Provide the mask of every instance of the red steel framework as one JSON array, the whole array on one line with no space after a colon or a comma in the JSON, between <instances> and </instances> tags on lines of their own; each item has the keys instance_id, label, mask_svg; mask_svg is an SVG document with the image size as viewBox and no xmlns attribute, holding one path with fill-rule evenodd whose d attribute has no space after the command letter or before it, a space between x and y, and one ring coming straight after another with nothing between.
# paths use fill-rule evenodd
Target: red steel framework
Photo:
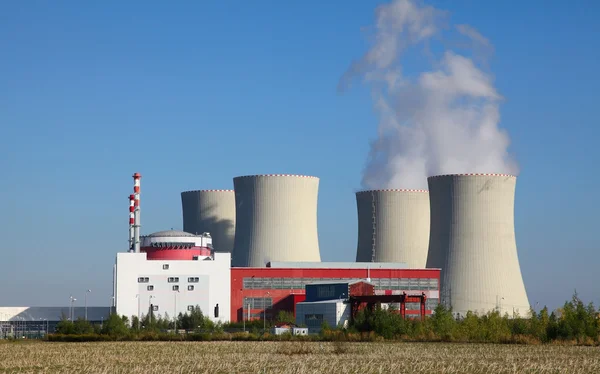
<instances>
[{"instance_id":1,"label":"red steel framework","mask_svg":"<svg viewBox=\"0 0 600 374\"><path fill-rule=\"evenodd\" d=\"M421 300L413 299L411 294L404 302L422 302L421 310L405 310L403 317L407 315L412 316L433 314L431 310L425 310L425 299L430 298L439 298L439 289L440 269L378 269L356 268L337 268L333 269L313 268L240 268L231 268L231 302L230 321L235 322L251 319L261 319L264 312L268 318L275 315L281 310L293 312L295 316L296 304L305 300L305 289L244 289L243 284L244 278L282 278L286 279L319 278L325 281L329 279L355 279L406 278L433 278L437 280L438 290L433 291L427 290L414 290L409 292L426 296ZM266 310L253 308L249 309L243 305L244 298L272 298L272 306ZM386 295L377 295L397 298L403 297L403 293L394 295L392 290L379 290L375 292Z\"/></svg>"},{"instance_id":2,"label":"red steel framework","mask_svg":"<svg viewBox=\"0 0 600 374\"><path fill-rule=\"evenodd\" d=\"M422 321L426 316L426 303L427 297L424 292L419 295L408 295L404 293L397 295L361 295L351 296L349 299L351 306L351 321L353 321L358 311L364 307L372 311L377 304L386 303L400 303L400 314L404 320L406 317L406 303L419 303L420 305L419 316Z\"/></svg>"}]
</instances>

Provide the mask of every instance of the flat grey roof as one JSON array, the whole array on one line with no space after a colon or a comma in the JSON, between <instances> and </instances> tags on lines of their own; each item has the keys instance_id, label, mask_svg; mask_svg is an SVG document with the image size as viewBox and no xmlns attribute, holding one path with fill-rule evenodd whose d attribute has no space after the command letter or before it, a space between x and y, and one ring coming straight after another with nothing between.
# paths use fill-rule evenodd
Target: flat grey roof
<instances>
[{"instance_id":1,"label":"flat grey roof","mask_svg":"<svg viewBox=\"0 0 600 374\"><path fill-rule=\"evenodd\" d=\"M15 321L19 320L32 321L48 320L49 321L59 321L64 317L68 317L70 312L70 307L66 306L67 307L0 307L0 321ZM109 307L95 307L91 306L87 308L88 321L101 321L102 319L106 320L110 316L111 308ZM74 320L85 317L85 307L73 307Z\"/></svg>"}]
</instances>

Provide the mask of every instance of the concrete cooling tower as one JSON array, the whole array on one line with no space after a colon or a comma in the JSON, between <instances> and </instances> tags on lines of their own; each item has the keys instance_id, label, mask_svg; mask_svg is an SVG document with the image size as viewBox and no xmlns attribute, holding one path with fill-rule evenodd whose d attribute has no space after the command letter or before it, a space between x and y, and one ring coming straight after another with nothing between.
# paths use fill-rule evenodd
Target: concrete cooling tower
<instances>
[{"instance_id":1,"label":"concrete cooling tower","mask_svg":"<svg viewBox=\"0 0 600 374\"><path fill-rule=\"evenodd\" d=\"M319 179L315 177L294 175L256 175L235 177L234 182L237 221L232 266L264 267L268 262L275 261L320 262L320 256L317 229L317 206Z\"/></svg>"},{"instance_id":2,"label":"concrete cooling tower","mask_svg":"<svg viewBox=\"0 0 600 374\"><path fill-rule=\"evenodd\" d=\"M358 217L358 241L356 262L403 262L408 264L409 268L425 268L428 250L430 218L429 195L427 190L412 190L391 189L387 190L378 190L360 191L356 193Z\"/></svg>"},{"instance_id":3,"label":"concrete cooling tower","mask_svg":"<svg viewBox=\"0 0 600 374\"><path fill-rule=\"evenodd\" d=\"M181 193L183 220L183 230L186 232L200 235L205 232L209 232L212 238L214 248L216 252L231 252L233 249L235 230L235 196L233 190L199 190L197 191L187 191Z\"/></svg>"},{"instance_id":4,"label":"concrete cooling tower","mask_svg":"<svg viewBox=\"0 0 600 374\"><path fill-rule=\"evenodd\" d=\"M483 313L493 310L498 310L503 314L527 316L530 306L521 273L517 252L514 228L514 201L516 181L516 176L496 174L435 175L428 179L431 209L431 228L427 268L442 268L442 285L441 298L443 303L452 307L454 312L463 315L468 311Z\"/></svg>"}]
</instances>

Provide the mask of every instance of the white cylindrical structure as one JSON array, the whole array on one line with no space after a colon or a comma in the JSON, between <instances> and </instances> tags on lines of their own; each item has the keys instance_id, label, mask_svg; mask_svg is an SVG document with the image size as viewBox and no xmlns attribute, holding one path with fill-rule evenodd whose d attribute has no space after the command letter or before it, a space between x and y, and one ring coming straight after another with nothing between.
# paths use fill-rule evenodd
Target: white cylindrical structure
<instances>
[{"instance_id":1,"label":"white cylindrical structure","mask_svg":"<svg viewBox=\"0 0 600 374\"><path fill-rule=\"evenodd\" d=\"M398 262L407 263L410 268L425 268L427 258L429 238L430 212L428 191L423 190L386 189L388 190L378 190L360 191L356 193L358 220L358 240L356 262Z\"/></svg>"},{"instance_id":2,"label":"white cylindrical structure","mask_svg":"<svg viewBox=\"0 0 600 374\"><path fill-rule=\"evenodd\" d=\"M317 228L317 207L319 179L315 177L295 175L255 175L234 178L236 210L236 230L232 266L264 267L268 262L275 261L320 262L320 255Z\"/></svg>"},{"instance_id":3,"label":"white cylindrical structure","mask_svg":"<svg viewBox=\"0 0 600 374\"><path fill-rule=\"evenodd\" d=\"M213 242L213 246L216 252L232 252L235 233L235 195L233 190L199 190L195 191L187 191L181 193L183 224L183 231L198 235L207 232L211 235Z\"/></svg>"},{"instance_id":4,"label":"white cylindrical structure","mask_svg":"<svg viewBox=\"0 0 600 374\"><path fill-rule=\"evenodd\" d=\"M454 312L463 315L468 311L483 313L494 310L510 314L517 313L521 316L527 316L530 308L519 264L514 229L514 204L516 177L502 174L466 174L433 176L428 179L431 209L431 228L427 268L442 268L442 285L441 298L443 302L452 307Z\"/></svg>"}]
</instances>

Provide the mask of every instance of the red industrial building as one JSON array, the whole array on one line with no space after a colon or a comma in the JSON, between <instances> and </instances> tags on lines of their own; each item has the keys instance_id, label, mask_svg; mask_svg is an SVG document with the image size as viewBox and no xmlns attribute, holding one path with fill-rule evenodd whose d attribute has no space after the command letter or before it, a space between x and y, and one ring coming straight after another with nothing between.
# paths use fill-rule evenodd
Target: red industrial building
<instances>
[{"instance_id":1,"label":"red industrial building","mask_svg":"<svg viewBox=\"0 0 600 374\"><path fill-rule=\"evenodd\" d=\"M375 295L401 295L405 293L412 295L426 295L425 315L430 315L439 302L440 269L408 269L405 264L377 263L320 263L283 262L279 263L270 263L266 268L251 268L245 267L231 268L231 321L241 322L242 320L261 319L264 312L269 319L282 310L294 312L296 304L305 300L305 288L306 284L330 281L368 280L374 287ZM418 317L421 312L421 305L417 302L409 302L405 304L407 317Z\"/></svg>"}]
</instances>

